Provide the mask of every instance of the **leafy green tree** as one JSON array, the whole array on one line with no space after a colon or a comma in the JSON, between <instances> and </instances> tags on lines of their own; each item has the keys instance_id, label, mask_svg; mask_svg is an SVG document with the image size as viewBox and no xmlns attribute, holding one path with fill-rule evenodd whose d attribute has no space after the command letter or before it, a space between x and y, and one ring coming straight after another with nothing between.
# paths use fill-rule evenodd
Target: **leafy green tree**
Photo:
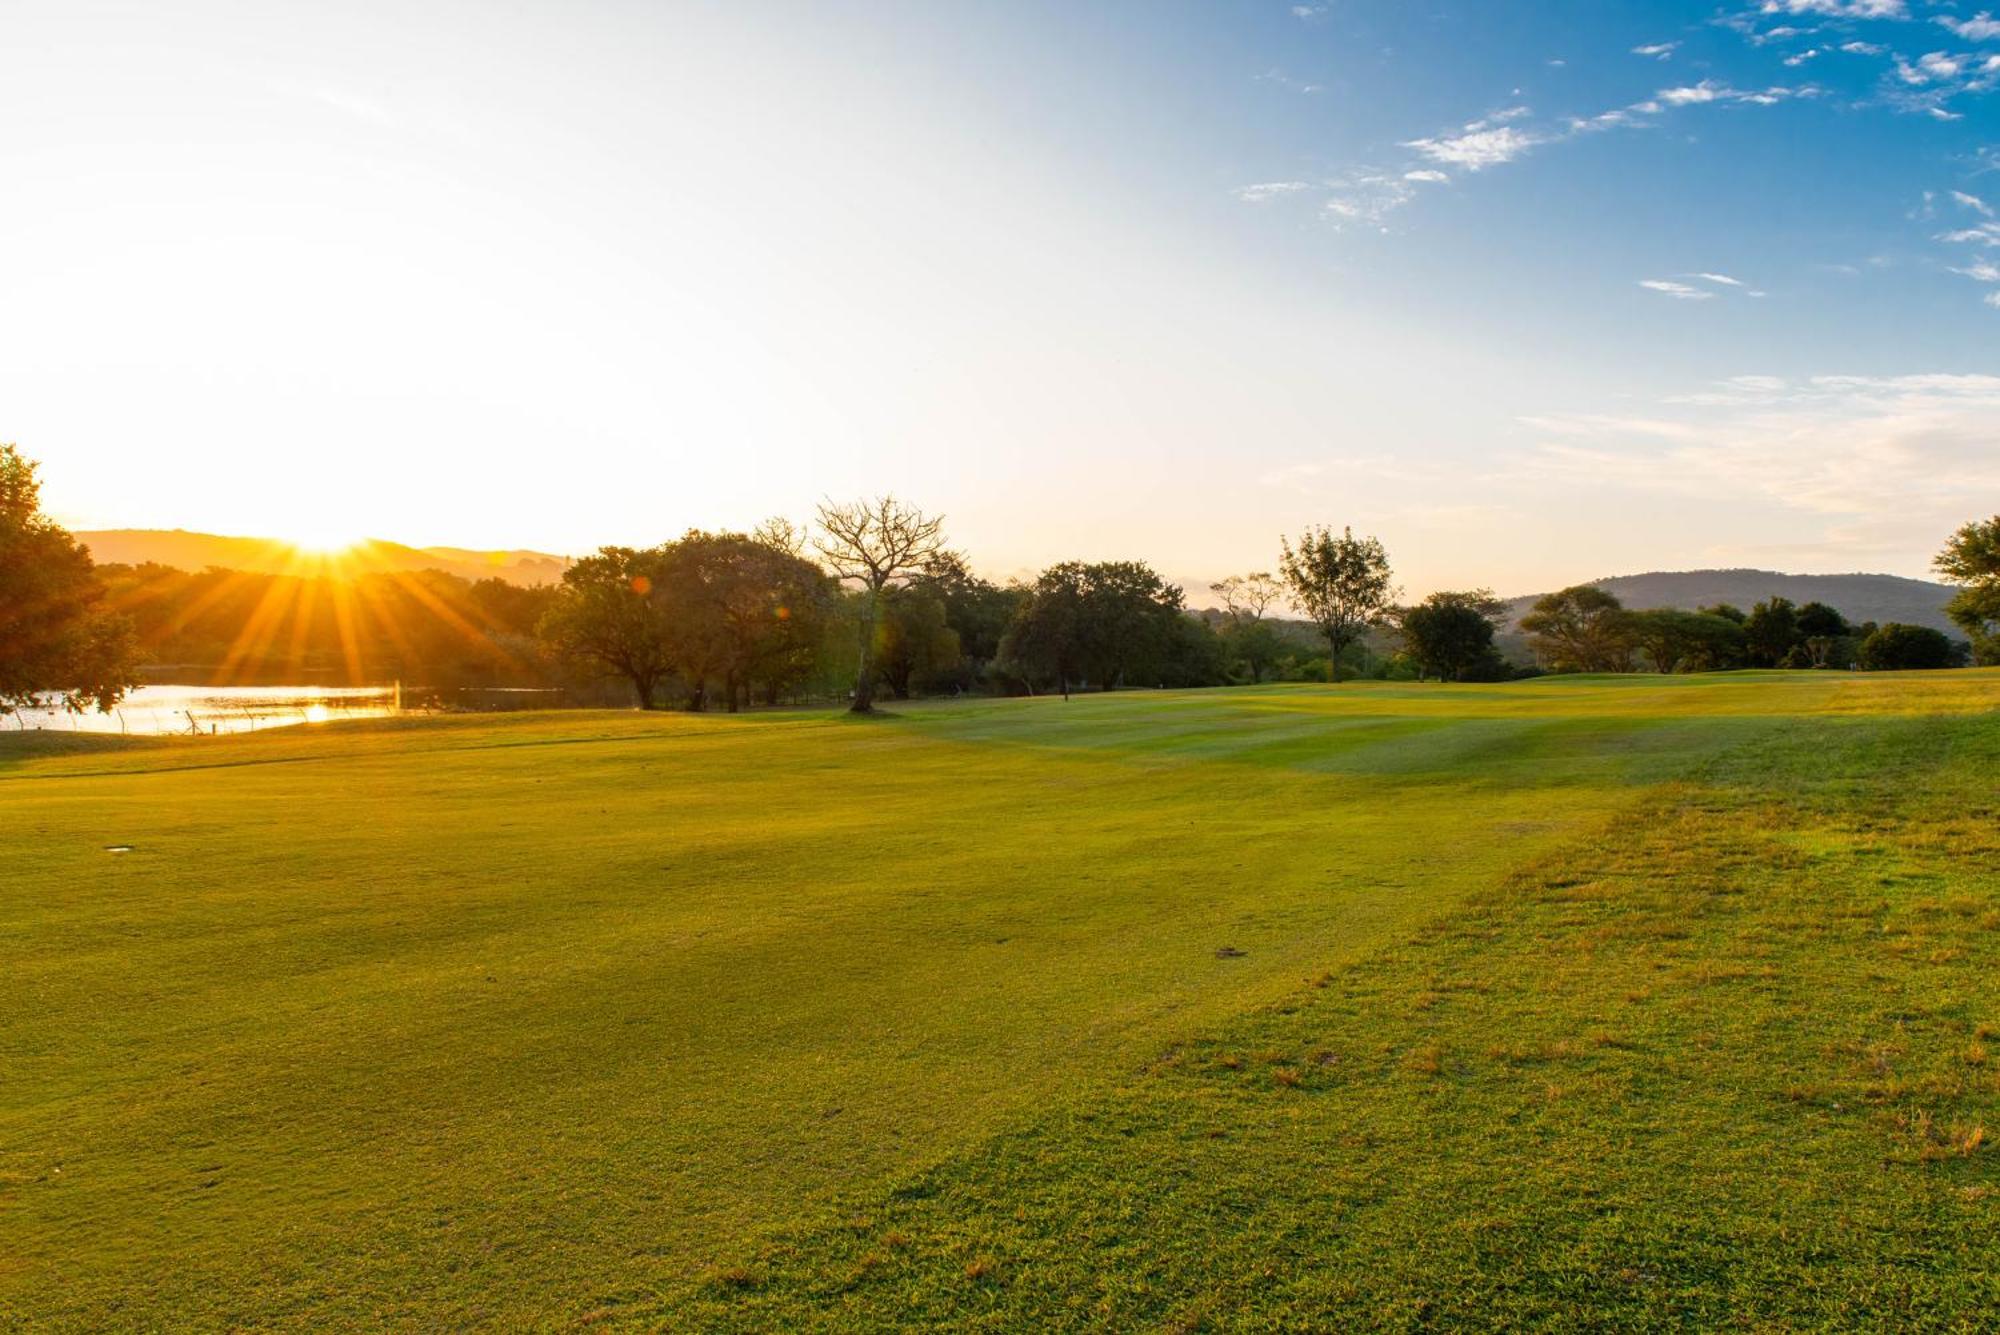
<instances>
[{"instance_id":1,"label":"leafy green tree","mask_svg":"<svg viewBox=\"0 0 2000 1335\"><path fill-rule=\"evenodd\" d=\"M1988 520L1966 524L1955 533L1935 560L1935 568L1948 580L1961 586L1946 608L1947 614L1970 637L1977 662L1984 664L2000 664L2000 514Z\"/></svg>"},{"instance_id":2,"label":"leafy green tree","mask_svg":"<svg viewBox=\"0 0 2000 1335\"><path fill-rule=\"evenodd\" d=\"M974 574L962 553L943 551L927 562L917 583L944 605L946 627L958 637L961 661L952 683L966 690L978 685L999 655L1000 643L1026 595L1018 588L999 586ZM936 673L941 682L947 674Z\"/></svg>"},{"instance_id":3,"label":"leafy green tree","mask_svg":"<svg viewBox=\"0 0 2000 1335\"><path fill-rule=\"evenodd\" d=\"M631 683L641 709L655 709L657 688L674 674L678 647L672 614L665 593L669 581L662 549L606 548L569 566L553 602L538 622L537 634L550 655L581 671L621 678Z\"/></svg>"},{"instance_id":4,"label":"leafy green tree","mask_svg":"<svg viewBox=\"0 0 2000 1335\"><path fill-rule=\"evenodd\" d=\"M1321 631L1329 643L1329 678L1338 681L1341 654L1366 628L1384 623L1396 595L1386 551L1375 537L1356 539L1348 527L1338 538L1326 527L1312 526L1301 537L1296 548L1282 537L1280 571L1294 603Z\"/></svg>"},{"instance_id":5,"label":"leafy green tree","mask_svg":"<svg viewBox=\"0 0 2000 1335\"><path fill-rule=\"evenodd\" d=\"M1754 606L1744 624L1745 655L1751 667L1781 667L1805 638L1798 623L1797 607L1785 597L1774 597Z\"/></svg>"},{"instance_id":6,"label":"leafy green tree","mask_svg":"<svg viewBox=\"0 0 2000 1335\"><path fill-rule=\"evenodd\" d=\"M883 680L897 699L910 699L914 684L953 669L961 657L960 637L948 625L947 608L926 582L893 591L883 602L883 612L879 622L876 660Z\"/></svg>"},{"instance_id":7,"label":"leafy green tree","mask_svg":"<svg viewBox=\"0 0 2000 1335\"><path fill-rule=\"evenodd\" d=\"M1285 640L1267 619L1242 620L1227 619L1218 634L1218 646L1227 662L1239 663L1250 684L1260 683L1276 670L1276 666L1285 649Z\"/></svg>"},{"instance_id":8,"label":"leafy green tree","mask_svg":"<svg viewBox=\"0 0 2000 1335\"><path fill-rule=\"evenodd\" d=\"M11 444L0 444L0 716L50 700L75 713L92 706L107 712L136 684L136 644L129 620L106 609L103 586L87 549L41 511L36 467Z\"/></svg>"},{"instance_id":9,"label":"leafy green tree","mask_svg":"<svg viewBox=\"0 0 2000 1335\"><path fill-rule=\"evenodd\" d=\"M931 517L889 495L844 504L824 503L818 509L819 534L814 541L818 552L839 578L857 584L863 596L859 626L860 655L850 712L871 713L878 674L874 662L877 623L886 591L909 582L943 552L942 517Z\"/></svg>"},{"instance_id":10,"label":"leafy green tree","mask_svg":"<svg viewBox=\"0 0 2000 1335\"><path fill-rule=\"evenodd\" d=\"M1576 585L1542 597L1519 622L1537 656L1551 668L1564 671L1609 672L1630 670L1632 644L1629 632L1629 617L1618 597L1595 585Z\"/></svg>"},{"instance_id":11,"label":"leafy green tree","mask_svg":"<svg viewBox=\"0 0 2000 1335\"><path fill-rule=\"evenodd\" d=\"M1416 663L1419 676L1435 675L1442 681L1461 681L1494 654L1495 619L1504 611L1504 604L1485 588L1467 591L1442 591L1431 594L1420 603L1399 613L1399 632L1406 651Z\"/></svg>"},{"instance_id":12,"label":"leafy green tree","mask_svg":"<svg viewBox=\"0 0 2000 1335\"><path fill-rule=\"evenodd\" d=\"M1957 649L1945 634L1933 628L1899 623L1886 623L1870 633L1860 646L1859 663L1866 670L1942 669L1953 666L1957 659Z\"/></svg>"},{"instance_id":13,"label":"leafy green tree","mask_svg":"<svg viewBox=\"0 0 2000 1335\"><path fill-rule=\"evenodd\" d=\"M1795 620L1802 647L1811 666L1818 669L1844 665L1843 660L1853 657L1848 647L1853 635L1853 628L1839 611L1822 602L1809 601L1798 608Z\"/></svg>"},{"instance_id":14,"label":"leafy green tree","mask_svg":"<svg viewBox=\"0 0 2000 1335\"><path fill-rule=\"evenodd\" d=\"M1174 662L1175 648L1191 644L1179 623L1185 619L1181 590L1162 581L1147 565L1138 562L1064 563L1045 569L1033 586L1002 643L1001 658L1011 672L1031 682L1054 681L1067 699L1071 685L1095 683L1102 689L1114 689L1130 681L1163 682Z\"/></svg>"},{"instance_id":15,"label":"leafy green tree","mask_svg":"<svg viewBox=\"0 0 2000 1335\"><path fill-rule=\"evenodd\" d=\"M1254 572L1244 575L1232 575L1209 586L1224 608L1224 620L1218 643L1224 657L1241 663L1252 685L1262 681L1282 651L1282 639L1266 619L1266 611L1281 600L1285 591L1283 583L1268 572Z\"/></svg>"},{"instance_id":16,"label":"leafy green tree","mask_svg":"<svg viewBox=\"0 0 2000 1335\"><path fill-rule=\"evenodd\" d=\"M704 709L711 684L722 686L726 708L734 713L746 704L757 681L784 683L808 666L831 589L825 573L808 560L765 538L742 534L693 531L660 549L662 572L658 591L673 626L673 659L691 709Z\"/></svg>"}]
</instances>

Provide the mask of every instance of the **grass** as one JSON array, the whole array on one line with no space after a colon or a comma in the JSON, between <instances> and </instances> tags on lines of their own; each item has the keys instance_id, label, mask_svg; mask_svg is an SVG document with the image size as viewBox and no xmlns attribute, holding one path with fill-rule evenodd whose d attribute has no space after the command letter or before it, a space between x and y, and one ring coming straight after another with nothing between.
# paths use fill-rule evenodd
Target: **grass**
<instances>
[{"instance_id":1,"label":"grass","mask_svg":"<svg viewBox=\"0 0 2000 1335\"><path fill-rule=\"evenodd\" d=\"M0 1323L35 1328L501 1327L1158 1329L1823 1327L1976 1330L2000 1304L2000 1069L2000 673L1544 680L1490 688L1351 685L916 706L891 719L548 714L84 747L5 739L0 751Z\"/></svg>"}]
</instances>

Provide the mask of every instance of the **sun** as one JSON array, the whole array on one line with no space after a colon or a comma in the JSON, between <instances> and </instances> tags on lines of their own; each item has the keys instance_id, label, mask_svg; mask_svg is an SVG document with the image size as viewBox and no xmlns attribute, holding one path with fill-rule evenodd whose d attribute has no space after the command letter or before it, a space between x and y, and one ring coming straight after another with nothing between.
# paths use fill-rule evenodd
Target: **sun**
<instances>
[{"instance_id":1,"label":"sun","mask_svg":"<svg viewBox=\"0 0 2000 1335\"><path fill-rule=\"evenodd\" d=\"M338 557L347 554L368 540L351 530L332 524L307 524L294 528L287 540L291 546L304 555L320 558Z\"/></svg>"}]
</instances>

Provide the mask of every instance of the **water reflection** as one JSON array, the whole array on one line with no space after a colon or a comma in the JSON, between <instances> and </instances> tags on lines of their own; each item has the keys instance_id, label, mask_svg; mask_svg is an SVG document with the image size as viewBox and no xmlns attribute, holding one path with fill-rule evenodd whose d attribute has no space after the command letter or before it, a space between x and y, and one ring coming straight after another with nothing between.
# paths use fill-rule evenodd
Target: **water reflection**
<instances>
[{"instance_id":1,"label":"water reflection","mask_svg":"<svg viewBox=\"0 0 2000 1335\"><path fill-rule=\"evenodd\" d=\"M343 720L392 716L397 713L394 687L251 686L233 687L150 685L136 689L111 713L70 714L58 709L28 710L0 721L0 727L138 735L186 734L217 735Z\"/></svg>"}]
</instances>

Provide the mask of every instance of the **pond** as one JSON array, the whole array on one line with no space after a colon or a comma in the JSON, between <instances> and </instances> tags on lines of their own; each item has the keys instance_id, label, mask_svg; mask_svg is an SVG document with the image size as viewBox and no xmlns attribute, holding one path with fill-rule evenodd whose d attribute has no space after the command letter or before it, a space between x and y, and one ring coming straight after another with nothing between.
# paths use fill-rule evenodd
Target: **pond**
<instances>
[{"instance_id":1,"label":"pond","mask_svg":"<svg viewBox=\"0 0 2000 1335\"><path fill-rule=\"evenodd\" d=\"M146 685L133 690L111 713L70 714L59 709L26 710L0 720L0 730L49 730L139 735L184 734L217 735L351 719L386 717L398 713L396 687Z\"/></svg>"}]
</instances>

